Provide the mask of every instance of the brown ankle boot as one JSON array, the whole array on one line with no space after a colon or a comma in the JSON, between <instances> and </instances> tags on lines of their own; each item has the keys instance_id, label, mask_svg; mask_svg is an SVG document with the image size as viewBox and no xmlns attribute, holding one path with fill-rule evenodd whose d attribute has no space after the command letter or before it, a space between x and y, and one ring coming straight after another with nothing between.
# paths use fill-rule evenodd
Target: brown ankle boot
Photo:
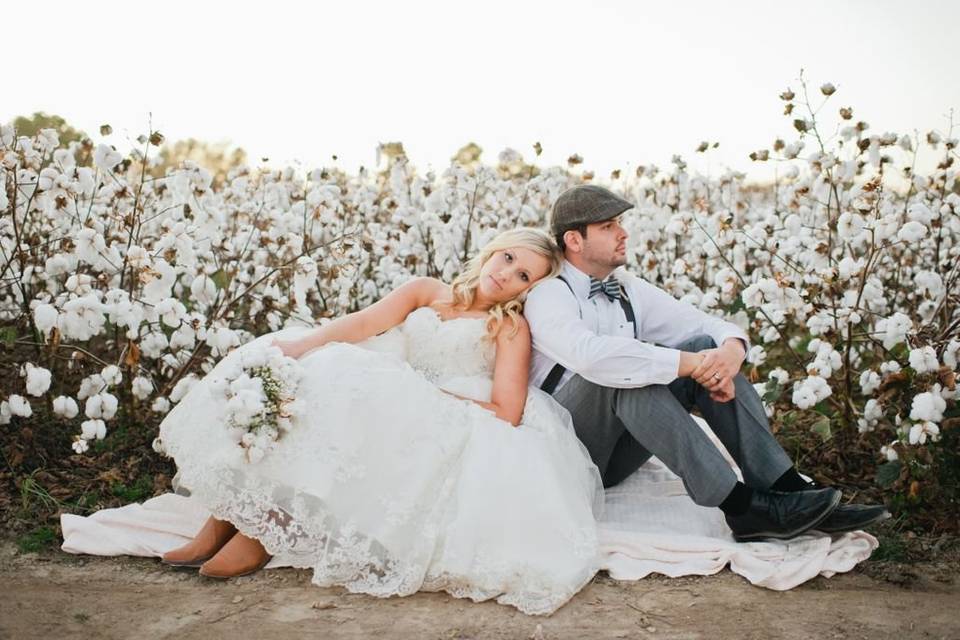
<instances>
[{"instance_id":1,"label":"brown ankle boot","mask_svg":"<svg viewBox=\"0 0 960 640\"><path fill-rule=\"evenodd\" d=\"M202 576L216 578L224 578L237 577L253 573L264 567L272 559L270 555L259 542L238 532L215 556L201 565L199 572Z\"/></svg>"},{"instance_id":2,"label":"brown ankle boot","mask_svg":"<svg viewBox=\"0 0 960 640\"><path fill-rule=\"evenodd\" d=\"M164 563L175 566L198 567L204 562L214 556L236 533L235 527L227 521L223 521L210 517L191 542L165 553L161 558Z\"/></svg>"}]
</instances>

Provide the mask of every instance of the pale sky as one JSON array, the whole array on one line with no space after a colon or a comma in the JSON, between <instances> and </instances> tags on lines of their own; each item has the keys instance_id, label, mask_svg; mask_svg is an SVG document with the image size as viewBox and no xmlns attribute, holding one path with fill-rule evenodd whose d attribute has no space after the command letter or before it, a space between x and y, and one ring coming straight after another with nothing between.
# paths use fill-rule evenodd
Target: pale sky
<instances>
[{"instance_id":1,"label":"pale sky","mask_svg":"<svg viewBox=\"0 0 960 640\"><path fill-rule=\"evenodd\" d=\"M377 143L400 140L419 169L444 168L455 151L469 140L479 143L488 163L507 145L532 159L532 144L539 140L545 149L540 164L561 163L578 152L601 179L612 169L652 163L665 167L676 152L698 169L716 174L723 165L751 172L750 151L769 146L775 137L792 135L777 95L788 86L798 92L801 67L819 105L819 84L830 81L839 88L827 109L831 123L839 106L849 106L877 132L947 131L947 113L955 107L960 126L960 3L952 0L759 2L679 1L668 2L446 1L228 2L167 0L161 3L48 1L6 3L0 10L6 70L0 88L0 122L39 110L61 115L99 140L99 124L110 123L116 132L107 141L122 149L147 128L148 116L168 140L190 137L230 141L245 148L253 161L267 155L273 165L299 161L308 168L330 164L332 153L347 171L374 164ZM702 139L721 142L710 161L697 160L694 149Z\"/></svg>"}]
</instances>

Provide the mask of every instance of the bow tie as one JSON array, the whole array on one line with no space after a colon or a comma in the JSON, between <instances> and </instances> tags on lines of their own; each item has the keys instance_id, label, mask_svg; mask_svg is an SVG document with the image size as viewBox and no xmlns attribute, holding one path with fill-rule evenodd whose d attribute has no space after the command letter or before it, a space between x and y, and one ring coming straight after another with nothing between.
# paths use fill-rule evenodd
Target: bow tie
<instances>
[{"instance_id":1,"label":"bow tie","mask_svg":"<svg viewBox=\"0 0 960 640\"><path fill-rule=\"evenodd\" d=\"M587 298L590 299L602 292L611 301L621 298L620 288L620 284L612 275L603 281L590 276L590 290Z\"/></svg>"}]
</instances>

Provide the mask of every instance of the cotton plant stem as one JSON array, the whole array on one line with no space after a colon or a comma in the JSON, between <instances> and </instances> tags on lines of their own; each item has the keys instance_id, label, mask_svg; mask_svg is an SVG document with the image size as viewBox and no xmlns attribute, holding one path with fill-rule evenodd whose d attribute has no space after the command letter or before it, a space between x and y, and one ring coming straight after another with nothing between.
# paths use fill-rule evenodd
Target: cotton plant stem
<instances>
[{"instance_id":1,"label":"cotton plant stem","mask_svg":"<svg viewBox=\"0 0 960 640\"><path fill-rule=\"evenodd\" d=\"M745 278L736 268L728 258L724 255L722 250L713 238L694 215L693 220L716 248L720 257L730 268L744 287L749 286ZM759 305L756 310L760 312L777 332L784 344L795 359L797 364L801 369L805 370L805 365L800 357L789 343L788 338L784 335L782 331L764 310Z\"/></svg>"}]
</instances>

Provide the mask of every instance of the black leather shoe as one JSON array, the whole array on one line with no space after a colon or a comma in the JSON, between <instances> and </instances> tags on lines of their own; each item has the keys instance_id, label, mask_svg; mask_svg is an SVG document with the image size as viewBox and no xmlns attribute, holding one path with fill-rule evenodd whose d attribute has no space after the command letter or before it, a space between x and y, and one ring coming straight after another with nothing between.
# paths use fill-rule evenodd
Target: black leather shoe
<instances>
[{"instance_id":1,"label":"black leather shoe","mask_svg":"<svg viewBox=\"0 0 960 640\"><path fill-rule=\"evenodd\" d=\"M847 504L839 506L814 528L818 531L832 534L858 530L891 517L890 512L882 505Z\"/></svg>"},{"instance_id":2,"label":"black leather shoe","mask_svg":"<svg viewBox=\"0 0 960 640\"><path fill-rule=\"evenodd\" d=\"M726 515L726 520L732 531L735 540L739 542L752 541L771 538L784 539L795 537L819 525L837 506L841 498L841 491L830 488L793 492L783 492L754 490L749 508L745 513L735 516Z\"/></svg>"}]
</instances>

